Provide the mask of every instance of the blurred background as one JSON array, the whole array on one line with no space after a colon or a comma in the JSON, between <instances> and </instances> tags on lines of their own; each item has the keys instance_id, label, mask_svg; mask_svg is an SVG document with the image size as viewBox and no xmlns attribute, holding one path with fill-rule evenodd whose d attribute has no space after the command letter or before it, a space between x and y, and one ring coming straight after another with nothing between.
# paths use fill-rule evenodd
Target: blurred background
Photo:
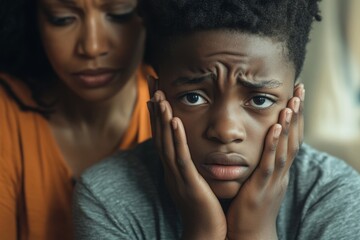
<instances>
[{"instance_id":1,"label":"blurred background","mask_svg":"<svg viewBox=\"0 0 360 240\"><path fill-rule=\"evenodd\" d=\"M305 141L318 149L328 152L345 160L360 172L360 0L322 0L321 5L322 21L314 23L310 42L307 49L307 56L301 77L302 82L305 84L306 93L305 108Z\"/></svg>"}]
</instances>

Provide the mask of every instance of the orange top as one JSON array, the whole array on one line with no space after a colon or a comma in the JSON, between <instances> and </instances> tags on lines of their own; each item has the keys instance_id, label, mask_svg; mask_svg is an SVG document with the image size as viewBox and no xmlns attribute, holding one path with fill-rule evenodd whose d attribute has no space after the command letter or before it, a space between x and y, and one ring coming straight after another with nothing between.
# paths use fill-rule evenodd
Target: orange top
<instances>
[{"instance_id":1,"label":"orange top","mask_svg":"<svg viewBox=\"0 0 360 240\"><path fill-rule=\"evenodd\" d=\"M64 159L50 130L47 120L40 114L30 111L22 111L0 84L0 239L8 240L23 239L31 240L33 239L60 240L72 239L72 218L71 213L72 195L74 184L71 171ZM121 149L128 148L150 137L151 131L146 103L149 97L146 80L143 73L138 73L138 87L137 102L128 128L119 147ZM20 100L28 106L37 106L31 98L31 93L22 82L0 72L0 79L4 80Z\"/></svg>"}]
</instances>

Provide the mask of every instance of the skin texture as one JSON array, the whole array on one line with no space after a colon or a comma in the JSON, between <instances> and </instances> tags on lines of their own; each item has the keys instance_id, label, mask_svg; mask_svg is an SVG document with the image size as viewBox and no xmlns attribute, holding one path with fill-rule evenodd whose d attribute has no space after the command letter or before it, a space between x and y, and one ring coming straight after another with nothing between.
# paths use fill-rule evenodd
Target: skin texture
<instances>
[{"instance_id":1,"label":"skin texture","mask_svg":"<svg viewBox=\"0 0 360 240\"><path fill-rule=\"evenodd\" d=\"M117 148L121 138L129 123L136 99L136 71L142 59L145 31L141 19L135 11L137 4L137 0L76 0L70 1L48 0L38 0L38 21L41 40L48 58L58 78L58 85L49 94L55 101L55 111L49 119L50 127L64 157L75 175L78 176L84 169L110 154Z\"/></svg>"},{"instance_id":2,"label":"skin texture","mask_svg":"<svg viewBox=\"0 0 360 240\"><path fill-rule=\"evenodd\" d=\"M175 202L180 210L184 224L183 239L277 239L276 228L276 217L288 184L288 171L302 141L303 124L301 112L303 107L304 91L303 85L294 85L294 67L288 60L282 44L265 37L221 30L214 30L194 33L179 37L173 37L165 49L157 67L159 79L157 88L153 82L153 90L157 89L149 105L152 121L153 135L165 169L166 182ZM228 209L222 209L218 199L229 199Z\"/></svg>"},{"instance_id":3,"label":"skin texture","mask_svg":"<svg viewBox=\"0 0 360 240\"><path fill-rule=\"evenodd\" d=\"M106 99L115 95L127 82L133 75L136 68L141 60L142 54L142 47L144 39L144 30L142 27L142 20L134 13L137 2L133 1L76 0L71 3L66 3L56 0L39 0L38 9L39 27L44 48L53 68L59 77L65 84L71 90L85 100L94 101ZM87 69L97 69L99 68L108 68L115 71L115 78L110 84L106 84L104 87L94 88L83 86L74 74Z\"/></svg>"}]
</instances>

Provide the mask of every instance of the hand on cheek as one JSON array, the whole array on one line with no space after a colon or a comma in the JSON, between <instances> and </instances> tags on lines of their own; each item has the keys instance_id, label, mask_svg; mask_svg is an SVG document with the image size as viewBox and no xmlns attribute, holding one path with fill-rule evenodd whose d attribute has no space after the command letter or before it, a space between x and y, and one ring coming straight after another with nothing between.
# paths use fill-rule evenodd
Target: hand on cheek
<instances>
[{"instance_id":1,"label":"hand on cheek","mask_svg":"<svg viewBox=\"0 0 360 240\"><path fill-rule=\"evenodd\" d=\"M251 176L243 185L231 205L227 214L227 220L228 230L227 235L229 239L269 239L277 239L276 224L276 220L280 206L286 191L289 179L289 170L301 145L303 137L303 106L305 90L302 83L294 88L294 96L288 102L287 107L280 112L278 123L271 126L266 137L263 152L259 163Z\"/></svg>"},{"instance_id":2,"label":"hand on cheek","mask_svg":"<svg viewBox=\"0 0 360 240\"><path fill-rule=\"evenodd\" d=\"M166 184L171 195L181 214L182 220L184 224L183 239L225 239L226 233L226 220L220 204L218 200L203 177L199 174L192 161L187 143L184 127L179 118L173 118L172 111L170 104L166 101L165 96L162 91L156 91L152 99L148 104L150 113L154 141L164 168Z\"/></svg>"}]
</instances>

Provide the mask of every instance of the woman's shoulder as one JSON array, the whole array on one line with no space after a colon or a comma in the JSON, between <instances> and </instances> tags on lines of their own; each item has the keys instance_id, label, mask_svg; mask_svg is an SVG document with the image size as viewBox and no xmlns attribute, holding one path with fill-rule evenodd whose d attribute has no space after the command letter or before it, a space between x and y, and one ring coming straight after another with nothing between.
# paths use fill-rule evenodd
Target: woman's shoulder
<instances>
[{"instance_id":1,"label":"woman's shoulder","mask_svg":"<svg viewBox=\"0 0 360 240\"><path fill-rule=\"evenodd\" d=\"M15 147L19 149L20 140L25 141L29 141L25 139L30 135L27 133L33 133L38 125L39 121L38 120L44 118L37 112L31 110L36 108L36 103L32 99L30 90L24 82L8 74L2 73L0 72L0 124L0 149L3 155L6 153L11 154Z\"/></svg>"},{"instance_id":2,"label":"woman's shoulder","mask_svg":"<svg viewBox=\"0 0 360 240\"><path fill-rule=\"evenodd\" d=\"M36 108L37 106L36 102L32 99L32 95L31 91L24 82L17 78L13 76L6 73L0 72L0 103L2 106L0 109L0 111L8 111L11 109L15 111L17 110L21 110L22 106L30 108Z\"/></svg>"}]
</instances>

